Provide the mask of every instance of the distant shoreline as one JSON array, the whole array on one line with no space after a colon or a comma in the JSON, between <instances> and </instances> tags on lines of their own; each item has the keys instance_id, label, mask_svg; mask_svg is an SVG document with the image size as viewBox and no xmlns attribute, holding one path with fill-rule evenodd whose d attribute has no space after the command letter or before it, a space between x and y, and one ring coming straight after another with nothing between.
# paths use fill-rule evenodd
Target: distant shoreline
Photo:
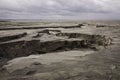
<instances>
[{"instance_id":1,"label":"distant shoreline","mask_svg":"<svg viewBox=\"0 0 120 80\"><path fill-rule=\"evenodd\" d=\"M102 22L100 21L105 22L103 21L107 22L105 21L109 22L114 21L118 21L116 22L120 21L120 20L81 20L75 19L77 20L73 19L74 20L70 19L0 19L0 22L7 22L11 21L12 23L12 21L21 22L42 22L40 21L45 22L50 22L48 21L53 22L55 21L60 22L67 22L71 21L75 22L73 21L77 22L75 21L80 22L78 21L82 22L80 21L84 22L85 21L86 22L92 21L95 22L93 21L97 22L96 21L100 22L98 21Z\"/></svg>"}]
</instances>

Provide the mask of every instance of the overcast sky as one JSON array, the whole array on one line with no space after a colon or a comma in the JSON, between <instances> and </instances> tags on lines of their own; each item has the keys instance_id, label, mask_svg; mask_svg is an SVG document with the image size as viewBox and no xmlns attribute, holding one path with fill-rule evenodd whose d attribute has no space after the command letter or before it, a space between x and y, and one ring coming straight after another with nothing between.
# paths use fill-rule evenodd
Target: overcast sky
<instances>
[{"instance_id":1,"label":"overcast sky","mask_svg":"<svg viewBox=\"0 0 120 80\"><path fill-rule=\"evenodd\" d=\"M120 19L120 0L0 0L0 19L79 19L83 20L94 19L104 19L102 20L109 19Z\"/></svg>"}]
</instances>

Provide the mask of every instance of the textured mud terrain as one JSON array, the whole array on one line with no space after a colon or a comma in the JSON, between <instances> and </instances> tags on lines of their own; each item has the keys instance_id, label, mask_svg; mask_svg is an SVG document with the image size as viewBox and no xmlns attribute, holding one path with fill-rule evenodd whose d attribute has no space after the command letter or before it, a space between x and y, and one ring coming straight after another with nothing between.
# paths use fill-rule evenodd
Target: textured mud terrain
<instances>
[{"instance_id":1,"label":"textured mud terrain","mask_svg":"<svg viewBox=\"0 0 120 80\"><path fill-rule=\"evenodd\" d=\"M0 22L0 80L120 80L120 28L119 21L104 22L84 22L86 23L80 22L18 22L8 21L6 22Z\"/></svg>"}]
</instances>

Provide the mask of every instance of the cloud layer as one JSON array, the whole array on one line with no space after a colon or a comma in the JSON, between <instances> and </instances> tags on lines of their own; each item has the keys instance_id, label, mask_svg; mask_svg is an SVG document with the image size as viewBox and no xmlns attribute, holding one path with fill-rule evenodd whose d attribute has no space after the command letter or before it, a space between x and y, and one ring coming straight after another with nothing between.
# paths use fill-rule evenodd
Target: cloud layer
<instances>
[{"instance_id":1,"label":"cloud layer","mask_svg":"<svg viewBox=\"0 0 120 80\"><path fill-rule=\"evenodd\" d=\"M120 15L119 17L120 11L120 0L0 0L0 19L120 19Z\"/></svg>"}]
</instances>

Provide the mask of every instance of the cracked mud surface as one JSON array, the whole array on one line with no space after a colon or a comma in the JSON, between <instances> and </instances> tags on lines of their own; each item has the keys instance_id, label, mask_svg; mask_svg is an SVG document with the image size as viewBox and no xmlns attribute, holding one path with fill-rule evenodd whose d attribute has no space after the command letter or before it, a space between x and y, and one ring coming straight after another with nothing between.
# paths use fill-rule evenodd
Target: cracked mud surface
<instances>
[{"instance_id":1,"label":"cracked mud surface","mask_svg":"<svg viewBox=\"0 0 120 80\"><path fill-rule=\"evenodd\" d=\"M4 30L3 31L1 27L0 34L0 58L1 56L0 63L0 75L1 79L0 80L120 80L120 37L120 27L117 26L105 25L101 23L98 25L92 23L90 24L85 24L80 27L68 28L60 27L56 28L52 27L51 28L45 27L41 29L26 29ZM22 24L18 24L22 26L24 25Z\"/></svg>"}]
</instances>

